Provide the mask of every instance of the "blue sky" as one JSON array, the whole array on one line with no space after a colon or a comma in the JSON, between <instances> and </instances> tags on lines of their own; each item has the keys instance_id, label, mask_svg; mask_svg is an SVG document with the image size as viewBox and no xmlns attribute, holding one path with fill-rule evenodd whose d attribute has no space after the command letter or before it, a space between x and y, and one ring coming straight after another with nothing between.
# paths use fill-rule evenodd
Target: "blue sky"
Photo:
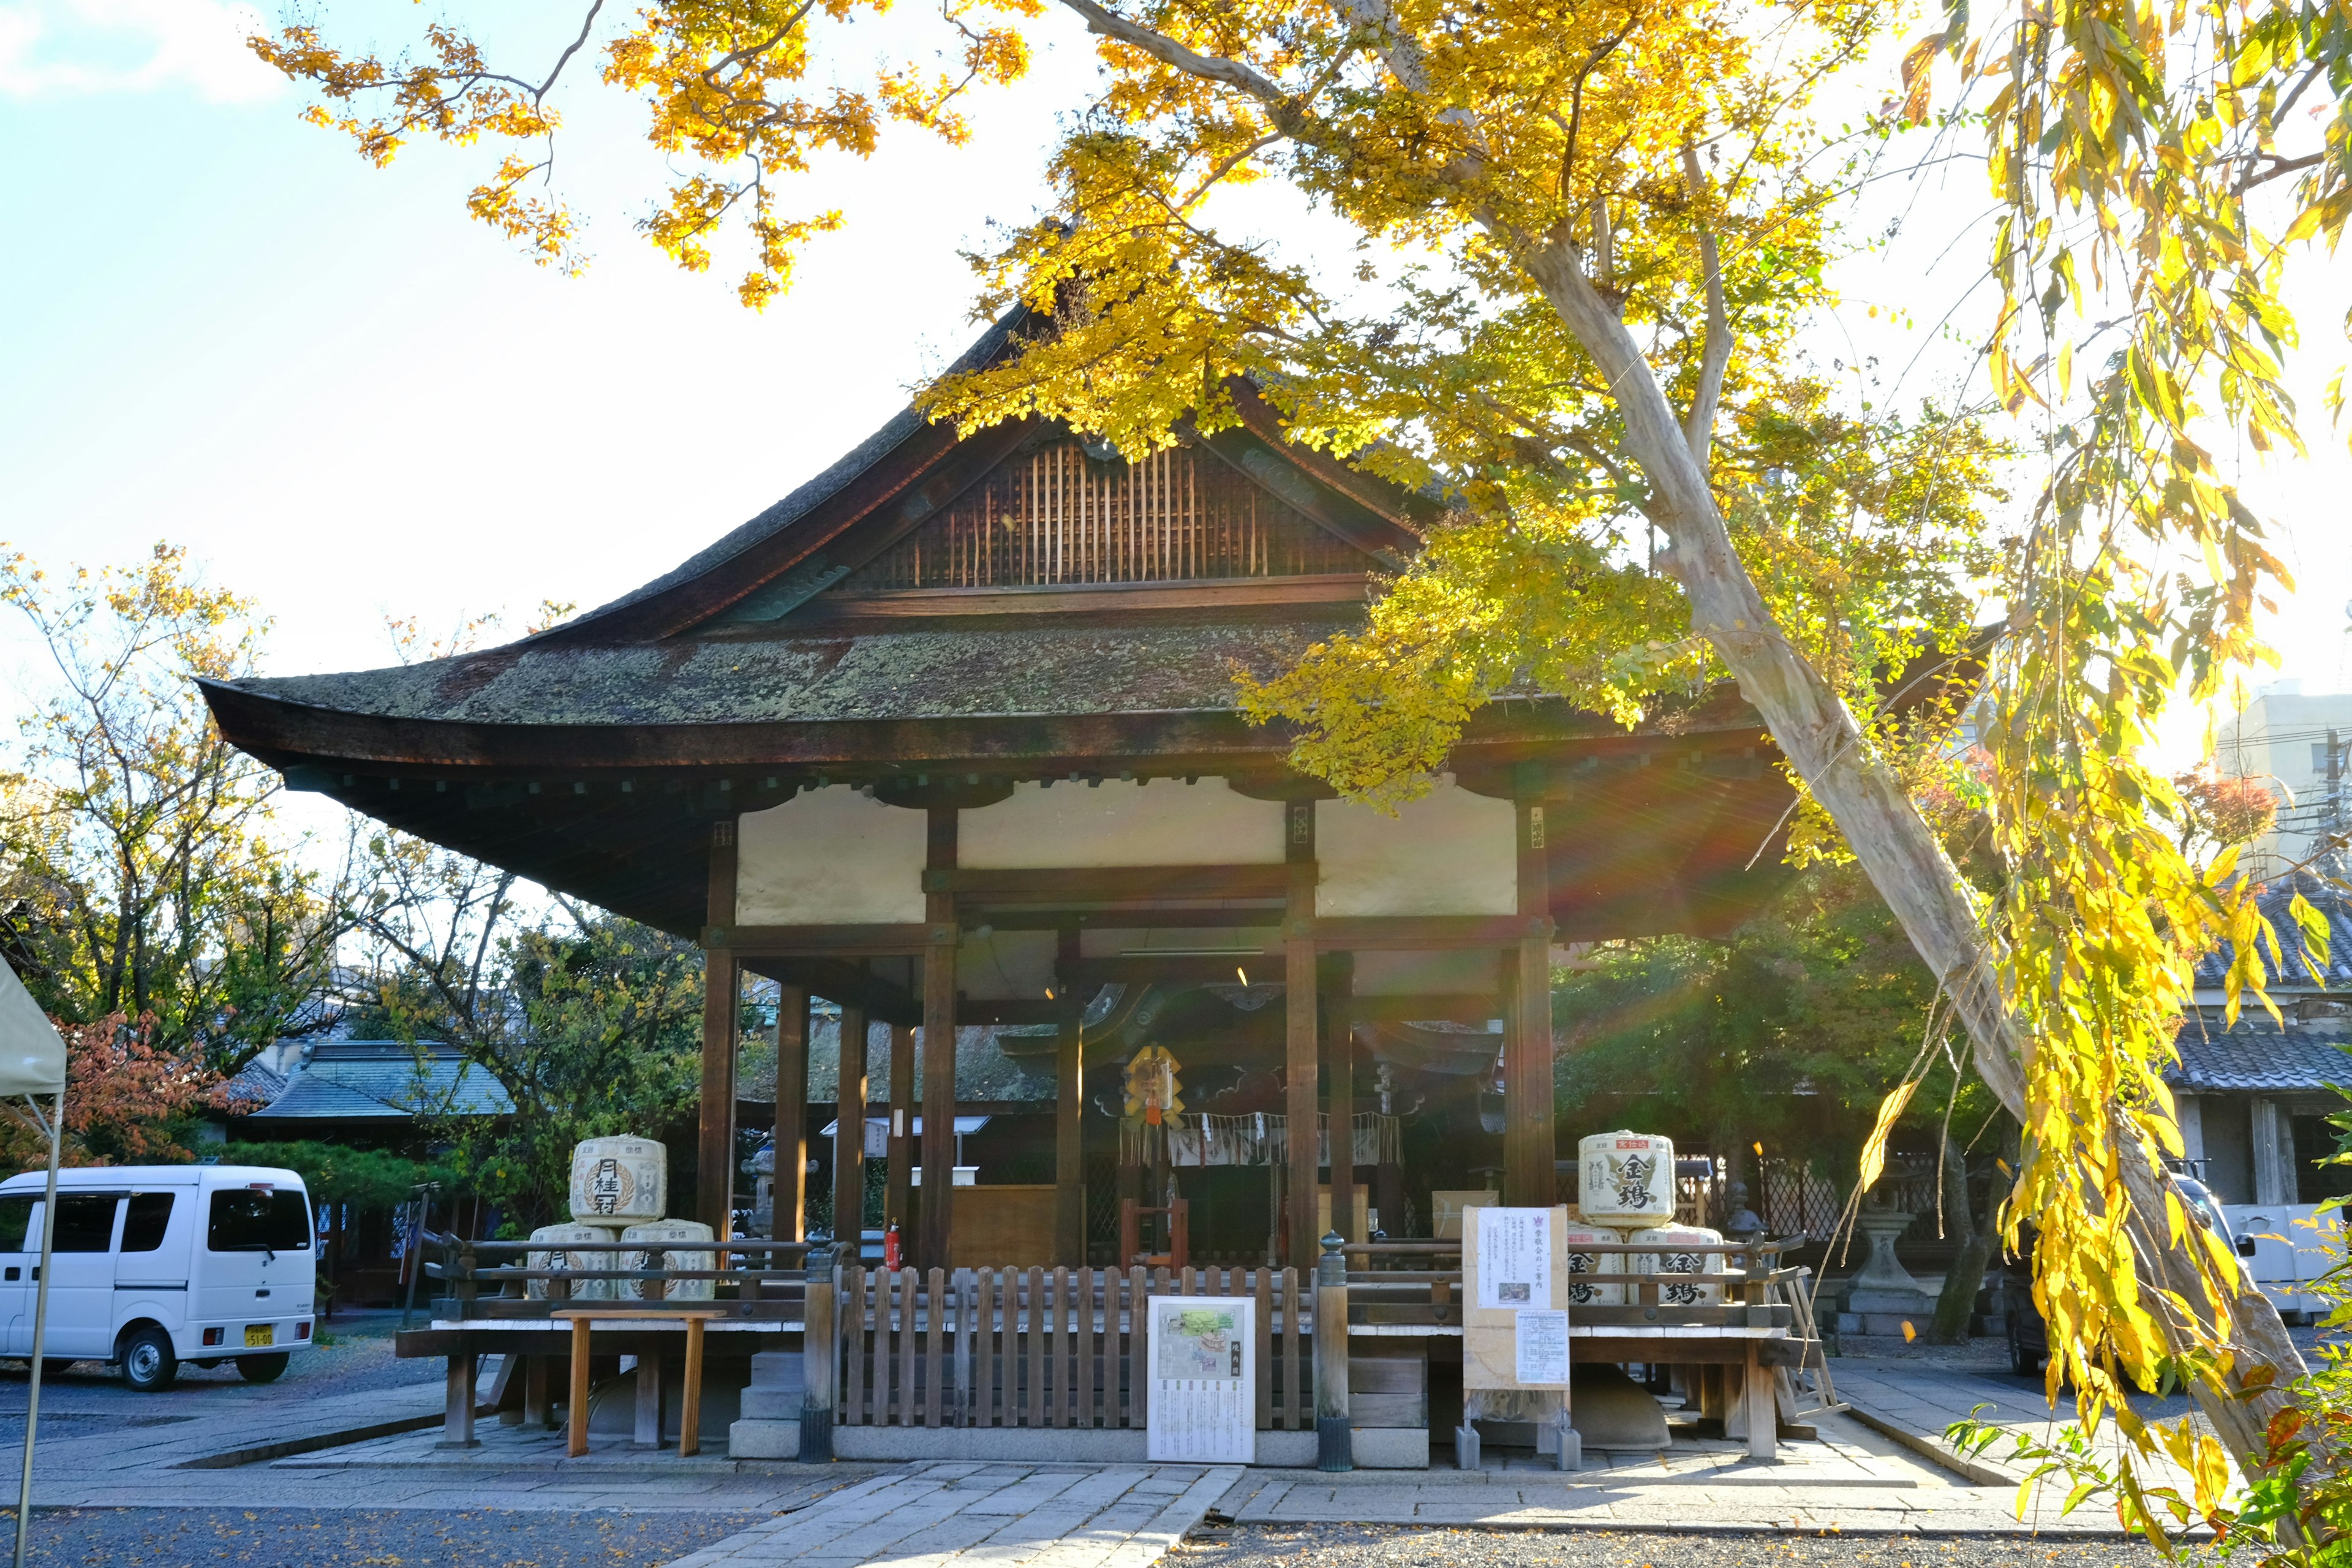
<instances>
[{"instance_id":1,"label":"blue sky","mask_svg":"<svg viewBox=\"0 0 2352 1568\"><path fill-rule=\"evenodd\" d=\"M280 672L385 663L385 616L418 616L428 632L491 608L521 620L541 598L596 604L659 573L824 466L901 405L908 388L969 339L970 276L956 250L982 240L987 221L1029 218L1055 117L1092 79L1091 53L1074 27L1048 19L1049 47L1030 84L980 102L975 144L959 153L899 138L873 161L824 171L808 204L843 205L850 228L809 251L793 291L761 316L741 310L723 279L683 276L627 231L659 173L622 102L579 97L565 149L568 189L592 216L593 268L576 280L533 268L463 214L462 195L487 163L482 154L415 148L379 174L332 136L298 122L299 97L244 55L236 38L256 14L211 0L0 0L0 538L48 565L126 560L160 538L189 545L215 580L257 596L276 619L267 664ZM2342 687L2352 560L2343 526L2352 466L2336 456L2249 477L2261 510L2280 517L2310 592L2278 629L2292 667L2315 691ZM578 10L568 5L496 12L516 39L544 57ZM1916 259L1860 264L1847 281L1853 301L1917 291ZM339 37L420 16L398 0L360 0L328 11ZM2342 283L2312 282L2313 328L2338 346ZM1860 328L1852 310L1819 352L1843 354ZM1948 205L1977 211L1980 195L1955 190Z\"/></svg>"}]
</instances>

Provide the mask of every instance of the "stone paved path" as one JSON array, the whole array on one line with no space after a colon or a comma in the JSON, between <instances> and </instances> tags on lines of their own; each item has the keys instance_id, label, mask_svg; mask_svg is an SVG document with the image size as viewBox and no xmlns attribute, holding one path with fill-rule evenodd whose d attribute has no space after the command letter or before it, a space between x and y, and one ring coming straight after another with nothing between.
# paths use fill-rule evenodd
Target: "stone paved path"
<instances>
[{"instance_id":1,"label":"stone paved path","mask_svg":"<svg viewBox=\"0 0 2352 1568\"><path fill-rule=\"evenodd\" d=\"M2005 1436L1979 1452L1959 1455L1943 1436L1948 1426L1972 1415L2008 1433L2051 1444L2076 1418L2070 1394L2053 1410L2039 1382L2002 1371L1937 1369L1900 1363L1842 1359L1832 1367L1838 1394L1853 1405L1855 1415L1892 1439L1958 1468L1979 1485L2016 1487L2031 1468L2012 1458L2015 1445ZM2161 1399L2135 1395L2134 1408L2147 1420L2172 1423L2193 1412L2185 1395ZM2192 1489L2186 1473L2167 1458L2140 1461L2142 1477L2149 1484L2176 1486L2187 1496ZM2112 1460L2123 1439L2110 1422L2103 1429L2095 1447Z\"/></svg>"},{"instance_id":2,"label":"stone paved path","mask_svg":"<svg viewBox=\"0 0 2352 1568\"><path fill-rule=\"evenodd\" d=\"M678 1558L668 1568L717 1568L729 1564L801 1564L807 1568L845 1568L879 1561L905 1568L1151 1568L1241 1478L1238 1467L1066 1467L964 1463L914 1465L832 1494L808 1506Z\"/></svg>"}]
</instances>

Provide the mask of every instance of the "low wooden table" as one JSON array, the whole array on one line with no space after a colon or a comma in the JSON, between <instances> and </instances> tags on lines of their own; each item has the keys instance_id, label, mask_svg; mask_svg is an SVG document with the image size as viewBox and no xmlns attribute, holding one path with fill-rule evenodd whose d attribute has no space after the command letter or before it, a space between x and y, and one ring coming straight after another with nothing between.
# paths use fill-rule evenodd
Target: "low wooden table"
<instances>
[{"instance_id":1,"label":"low wooden table","mask_svg":"<svg viewBox=\"0 0 2352 1568\"><path fill-rule=\"evenodd\" d=\"M571 1322L570 1392L566 1416L568 1457L582 1457L587 1452L587 1421L590 1394L590 1342L593 1321L685 1321L686 1342L678 1454L687 1458L698 1453L698 1426L705 1325L709 1320L727 1315L724 1309L656 1309L612 1307L556 1309L550 1318ZM649 1363L640 1360L640 1376L649 1365L658 1398L658 1356Z\"/></svg>"}]
</instances>

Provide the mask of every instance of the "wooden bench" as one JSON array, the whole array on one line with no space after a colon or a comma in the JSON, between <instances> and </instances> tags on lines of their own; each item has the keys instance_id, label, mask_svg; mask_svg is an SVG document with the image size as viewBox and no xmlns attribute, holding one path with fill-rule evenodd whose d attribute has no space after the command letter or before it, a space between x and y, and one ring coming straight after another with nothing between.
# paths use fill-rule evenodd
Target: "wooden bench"
<instances>
[{"instance_id":1,"label":"wooden bench","mask_svg":"<svg viewBox=\"0 0 2352 1568\"><path fill-rule=\"evenodd\" d=\"M705 1327L709 1320L726 1315L723 1309L606 1308L558 1308L550 1317L571 1323L570 1387L566 1418L568 1457L582 1457L587 1452L587 1423L590 1396L590 1359L592 1325L597 1321L684 1321L686 1331L678 1455L688 1458L698 1453L698 1429ZM639 1352L638 1372L639 1442L646 1442L645 1412L653 1411L651 1446L659 1446L660 1356Z\"/></svg>"}]
</instances>

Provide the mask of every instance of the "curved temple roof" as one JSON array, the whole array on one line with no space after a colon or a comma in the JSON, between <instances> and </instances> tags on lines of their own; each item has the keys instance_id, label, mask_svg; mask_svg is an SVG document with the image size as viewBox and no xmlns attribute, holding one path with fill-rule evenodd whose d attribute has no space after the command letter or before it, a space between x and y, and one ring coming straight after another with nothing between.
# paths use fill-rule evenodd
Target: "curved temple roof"
<instances>
[{"instance_id":1,"label":"curved temple roof","mask_svg":"<svg viewBox=\"0 0 2352 1568\"><path fill-rule=\"evenodd\" d=\"M772 805L813 781L871 783L907 805L932 791L994 792L1023 777L1224 775L1253 793L1318 793L1286 769L1287 734L1242 721L1233 676L1282 669L1317 639L1357 620L1381 577L1415 552L1431 507L1285 440L1279 416L1245 384L1234 384L1242 427L1204 436L1186 429L1175 452L1128 466L1059 425L1023 420L962 437L906 409L841 460L667 573L572 622L500 647L392 668L205 684L226 738L312 788L401 828L675 931L700 929L709 819ZM1538 696L1490 703L1450 764L1474 790L1563 796L1582 826L1553 836L1555 911L1566 937L1717 928L1743 917L1773 885L1788 793L1755 715L1724 691L1637 735ZM977 365L1009 351L1013 330L1000 322L959 363Z\"/></svg>"}]
</instances>

